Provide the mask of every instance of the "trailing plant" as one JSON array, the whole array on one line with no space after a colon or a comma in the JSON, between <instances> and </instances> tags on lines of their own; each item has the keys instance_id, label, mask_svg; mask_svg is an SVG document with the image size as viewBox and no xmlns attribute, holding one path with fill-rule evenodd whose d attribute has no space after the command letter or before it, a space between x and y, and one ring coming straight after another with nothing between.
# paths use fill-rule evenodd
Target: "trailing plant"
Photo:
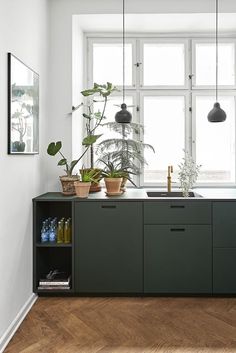
<instances>
[{"instance_id":1,"label":"trailing plant","mask_svg":"<svg viewBox=\"0 0 236 353\"><path fill-rule=\"evenodd\" d=\"M64 171L65 171L67 176L70 177L73 175L73 171L78 162L81 160L87 151L89 147L87 147L80 157L77 159L70 162L68 162L68 160L63 154L61 151L62 147L62 142L60 141L56 141L58 142L52 142L48 145L47 152L50 156L55 156L58 154L60 154L62 158L63 159L60 159L57 165L59 166L63 166L65 167Z\"/></svg>"},{"instance_id":2,"label":"trailing plant","mask_svg":"<svg viewBox=\"0 0 236 353\"><path fill-rule=\"evenodd\" d=\"M189 196L189 191L193 186L197 180L200 171L201 165L196 165L192 157L189 153L184 150L185 156L182 160L184 161L178 165L179 169L178 178L180 183L180 187L182 190L184 198Z\"/></svg>"},{"instance_id":3,"label":"trailing plant","mask_svg":"<svg viewBox=\"0 0 236 353\"><path fill-rule=\"evenodd\" d=\"M93 88L82 91L81 94L85 97L92 97L92 99L85 104L81 104L75 107L72 107L72 113L78 109L82 106L84 106L87 108L87 112L82 114L85 119L85 125L86 135L82 142L82 146L89 147L90 151L90 169L94 168L94 145L97 141L103 134L95 134L98 128L106 118L105 114L108 98L114 91L118 89L109 82L106 83L102 85L95 83L94 84ZM100 103L103 102L103 107L101 111L100 110L96 111L95 107L96 103ZM99 97L101 98L99 101Z\"/></svg>"},{"instance_id":4,"label":"trailing plant","mask_svg":"<svg viewBox=\"0 0 236 353\"><path fill-rule=\"evenodd\" d=\"M141 168L144 164L148 164L144 156L144 149L148 149L155 152L154 148L149 144L144 143L134 138L134 136L140 136L144 131L143 125L135 123L125 123L110 122L101 125L106 127L115 132L120 134L120 137L116 138L107 139L98 144L96 153L100 156L102 156L102 159L107 162L111 160L115 163L126 167L129 171L129 173L140 174Z\"/></svg>"}]
</instances>

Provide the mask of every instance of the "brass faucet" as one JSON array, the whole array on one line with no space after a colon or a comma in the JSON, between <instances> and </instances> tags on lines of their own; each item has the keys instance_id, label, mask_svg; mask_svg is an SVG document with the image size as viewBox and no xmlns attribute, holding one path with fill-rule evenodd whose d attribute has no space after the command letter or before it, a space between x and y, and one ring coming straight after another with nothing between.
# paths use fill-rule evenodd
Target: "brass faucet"
<instances>
[{"instance_id":1,"label":"brass faucet","mask_svg":"<svg viewBox=\"0 0 236 353\"><path fill-rule=\"evenodd\" d=\"M167 183L167 191L170 192L171 192L171 173L173 173L173 166L168 166L168 170Z\"/></svg>"}]
</instances>

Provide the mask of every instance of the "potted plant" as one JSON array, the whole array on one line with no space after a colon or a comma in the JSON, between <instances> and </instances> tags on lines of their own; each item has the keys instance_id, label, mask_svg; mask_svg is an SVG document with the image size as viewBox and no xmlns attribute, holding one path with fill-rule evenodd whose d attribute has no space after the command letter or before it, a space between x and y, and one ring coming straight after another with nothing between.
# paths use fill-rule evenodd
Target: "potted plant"
<instances>
[{"instance_id":1,"label":"potted plant","mask_svg":"<svg viewBox=\"0 0 236 353\"><path fill-rule=\"evenodd\" d=\"M106 165L102 172L102 176L104 179L107 191L107 195L118 195L122 193L121 188L122 181L124 177L128 179L134 186L136 186L132 180L131 180L129 175L130 173L134 174L132 172L128 170L125 166L123 166L120 164L116 164L113 162L109 161L107 162L103 160L99 160Z\"/></svg>"},{"instance_id":2,"label":"potted plant","mask_svg":"<svg viewBox=\"0 0 236 353\"><path fill-rule=\"evenodd\" d=\"M85 127L86 135L82 142L83 146L89 147L90 157L90 163L89 170L94 170L98 177L98 172L102 171L98 168L95 168L94 157L94 146L97 141L102 135L96 133L98 128L102 125L102 122L106 119L105 114L108 98L114 91L117 91L117 88L110 83L108 81L107 84L102 85L95 83L93 87L90 89L85 90L80 93L86 98L90 97L85 104L81 104L75 107L72 107L72 113L74 112L82 106L86 107L86 114L84 111L83 116L85 120ZM92 182L90 192L95 192L101 190L101 186L99 184L99 176L96 182ZM103 104L102 110L96 110L96 104L102 102Z\"/></svg>"},{"instance_id":3,"label":"potted plant","mask_svg":"<svg viewBox=\"0 0 236 353\"><path fill-rule=\"evenodd\" d=\"M135 123L124 123L111 122L101 125L107 127L111 130L121 135L117 138L107 139L98 144L97 151L96 151L98 155L102 156L102 160L107 162L110 160L119 165L126 170L126 175L124 172L121 188L124 192L126 182L129 178L130 174L139 175L144 164L148 164L144 157L144 149L149 149L155 152L154 148L149 144L144 143L138 138L144 131L143 125Z\"/></svg>"},{"instance_id":4,"label":"potted plant","mask_svg":"<svg viewBox=\"0 0 236 353\"><path fill-rule=\"evenodd\" d=\"M48 145L47 152L50 156L54 156L58 154L58 152L61 156L63 158L59 160L58 165L59 166L63 166L65 167L64 171L67 174L59 177L62 185L62 193L65 195L74 195L75 193L75 189L74 182L79 180L79 176L77 175L73 175L73 171L78 162L80 161L87 151L88 147L85 150L79 158L75 160L73 160L69 163L67 159L63 154L61 151L62 146L62 142L60 141L56 141L58 142L52 142Z\"/></svg>"},{"instance_id":5,"label":"potted plant","mask_svg":"<svg viewBox=\"0 0 236 353\"><path fill-rule=\"evenodd\" d=\"M74 183L76 194L79 198L87 198L90 190L91 184L93 182L97 182L96 175L97 175L95 171L94 170L82 169L80 171L81 180L79 181L75 181ZM100 175L100 170L99 173Z\"/></svg>"}]
</instances>

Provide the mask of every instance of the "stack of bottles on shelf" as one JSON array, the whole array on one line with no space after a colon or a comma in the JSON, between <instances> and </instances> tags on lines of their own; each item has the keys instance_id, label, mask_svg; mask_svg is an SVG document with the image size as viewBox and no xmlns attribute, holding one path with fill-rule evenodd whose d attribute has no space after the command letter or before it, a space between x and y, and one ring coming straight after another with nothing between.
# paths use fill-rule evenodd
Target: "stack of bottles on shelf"
<instances>
[{"instance_id":1,"label":"stack of bottles on shelf","mask_svg":"<svg viewBox=\"0 0 236 353\"><path fill-rule=\"evenodd\" d=\"M55 290L67 290L71 289L70 282L71 284L71 276L66 273L67 272L62 272L57 269L54 270L52 270L45 276L46 277L39 280L39 284L38 289L43 290L47 290L51 291Z\"/></svg>"},{"instance_id":2,"label":"stack of bottles on shelf","mask_svg":"<svg viewBox=\"0 0 236 353\"><path fill-rule=\"evenodd\" d=\"M66 219L62 217L58 222L56 217L54 218L48 218L42 222L41 235L41 243L51 242L60 244L64 243L66 244L71 243L71 232L72 234L71 225L71 218Z\"/></svg>"}]
</instances>

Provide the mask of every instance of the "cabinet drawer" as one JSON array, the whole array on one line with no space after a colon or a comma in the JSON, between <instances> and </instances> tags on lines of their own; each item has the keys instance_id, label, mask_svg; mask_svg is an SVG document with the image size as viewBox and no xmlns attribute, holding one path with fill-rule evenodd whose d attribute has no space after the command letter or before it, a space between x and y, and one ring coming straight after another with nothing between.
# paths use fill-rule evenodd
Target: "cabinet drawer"
<instances>
[{"instance_id":1,"label":"cabinet drawer","mask_svg":"<svg viewBox=\"0 0 236 353\"><path fill-rule=\"evenodd\" d=\"M227 249L215 248L213 251L213 293L217 294L236 294L236 249Z\"/></svg>"},{"instance_id":2,"label":"cabinet drawer","mask_svg":"<svg viewBox=\"0 0 236 353\"><path fill-rule=\"evenodd\" d=\"M144 289L145 293L212 293L212 243L211 226L207 225L146 225L144 228Z\"/></svg>"},{"instance_id":3,"label":"cabinet drawer","mask_svg":"<svg viewBox=\"0 0 236 353\"><path fill-rule=\"evenodd\" d=\"M236 247L236 202L214 202L213 205L213 247Z\"/></svg>"},{"instance_id":4,"label":"cabinet drawer","mask_svg":"<svg viewBox=\"0 0 236 353\"><path fill-rule=\"evenodd\" d=\"M144 223L147 224L211 224L211 202L185 201L175 201L162 201L150 201L144 203Z\"/></svg>"}]
</instances>

